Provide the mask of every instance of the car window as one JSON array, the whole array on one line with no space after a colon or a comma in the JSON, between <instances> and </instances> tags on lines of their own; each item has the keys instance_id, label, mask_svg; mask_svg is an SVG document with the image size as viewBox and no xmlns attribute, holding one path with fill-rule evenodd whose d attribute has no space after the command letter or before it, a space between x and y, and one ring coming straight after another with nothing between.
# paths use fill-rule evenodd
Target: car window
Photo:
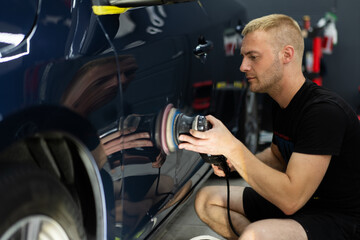
<instances>
[{"instance_id":1,"label":"car window","mask_svg":"<svg viewBox=\"0 0 360 240\"><path fill-rule=\"evenodd\" d=\"M19 0L14 0L10 1L3 1L0 10L0 57L2 57L21 44L26 37L31 31L34 25L37 13L38 0L31 0L27 1Z\"/></svg>"}]
</instances>

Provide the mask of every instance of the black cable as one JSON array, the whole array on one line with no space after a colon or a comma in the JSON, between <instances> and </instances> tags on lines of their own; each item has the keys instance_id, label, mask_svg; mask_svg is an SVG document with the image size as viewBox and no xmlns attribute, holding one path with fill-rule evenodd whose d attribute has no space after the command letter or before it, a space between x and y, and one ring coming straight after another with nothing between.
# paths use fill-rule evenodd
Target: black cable
<instances>
[{"instance_id":1,"label":"black cable","mask_svg":"<svg viewBox=\"0 0 360 240\"><path fill-rule=\"evenodd\" d=\"M213 156L213 160L216 161L215 165L222 169L225 174L225 178L227 183L227 206L228 220L231 228L234 234L239 237L241 235L239 234L238 234L233 225L232 222L230 214L230 189L229 176L231 172L231 171L226 161L226 160L225 156L221 155L217 155L219 156Z\"/></svg>"},{"instance_id":2,"label":"black cable","mask_svg":"<svg viewBox=\"0 0 360 240\"><path fill-rule=\"evenodd\" d=\"M235 229L232 223L231 217L230 214L230 191L229 176L228 176L230 172L231 171L225 171L227 172L223 171L225 172L225 177L227 184L227 206L228 220L231 228L233 232L236 236L240 237L240 235Z\"/></svg>"}]
</instances>

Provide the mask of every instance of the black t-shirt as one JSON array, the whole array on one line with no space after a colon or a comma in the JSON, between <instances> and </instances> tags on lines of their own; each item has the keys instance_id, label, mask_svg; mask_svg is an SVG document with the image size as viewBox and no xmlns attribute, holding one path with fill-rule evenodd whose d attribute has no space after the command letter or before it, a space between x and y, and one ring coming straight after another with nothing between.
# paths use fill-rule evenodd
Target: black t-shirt
<instances>
[{"instance_id":1,"label":"black t-shirt","mask_svg":"<svg viewBox=\"0 0 360 240\"><path fill-rule=\"evenodd\" d=\"M319 207L356 215L360 217L360 126L359 121L355 113L352 109L345 101L335 94L307 80L285 109L280 108L278 104L274 102L273 115L273 143L277 145L285 161L288 162L293 152L318 155L332 155L329 167L320 185L309 202Z\"/></svg>"}]
</instances>

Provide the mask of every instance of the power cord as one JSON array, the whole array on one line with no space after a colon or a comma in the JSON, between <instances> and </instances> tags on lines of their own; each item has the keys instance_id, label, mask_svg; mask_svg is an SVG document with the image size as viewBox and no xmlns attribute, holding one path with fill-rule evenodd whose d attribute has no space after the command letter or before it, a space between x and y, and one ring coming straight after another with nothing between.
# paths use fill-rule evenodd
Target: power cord
<instances>
[{"instance_id":1,"label":"power cord","mask_svg":"<svg viewBox=\"0 0 360 240\"><path fill-rule=\"evenodd\" d=\"M200 154L205 161L211 164L213 164L223 170L225 174L225 178L227 183L227 210L228 220L231 228L234 234L239 237L240 235L235 229L232 222L230 214L230 189L229 176L231 171L226 161L226 157L222 155L214 155Z\"/></svg>"},{"instance_id":2,"label":"power cord","mask_svg":"<svg viewBox=\"0 0 360 240\"><path fill-rule=\"evenodd\" d=\"M225 178L227 183L227 210L228 220L231 228L234 234L238 237L240 237L240 235L236 230L233 225L230 214L230 187L229 178L230 170L225 161L226 166L222 165L223 166L220 166L223 170L225 174Z\"/></svg>"}]
</instances>

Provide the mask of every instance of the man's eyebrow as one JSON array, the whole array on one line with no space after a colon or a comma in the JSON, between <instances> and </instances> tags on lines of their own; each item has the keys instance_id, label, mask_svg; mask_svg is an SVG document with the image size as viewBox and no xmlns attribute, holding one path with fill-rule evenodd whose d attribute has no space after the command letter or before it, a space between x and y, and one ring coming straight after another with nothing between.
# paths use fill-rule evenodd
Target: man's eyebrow
<instances>
[{"instance_id":1,"label":"man's eyebrow","mask_svg":"<svg viewBox=\"0 0 360 240\"><path fill-rule=\"evenodd\" d=\"M251 50L245 53L246 54L240 53L243 55L248 55L255 54L259 54L259 52L254 50Z\"/></svg>"}]
</instances>

